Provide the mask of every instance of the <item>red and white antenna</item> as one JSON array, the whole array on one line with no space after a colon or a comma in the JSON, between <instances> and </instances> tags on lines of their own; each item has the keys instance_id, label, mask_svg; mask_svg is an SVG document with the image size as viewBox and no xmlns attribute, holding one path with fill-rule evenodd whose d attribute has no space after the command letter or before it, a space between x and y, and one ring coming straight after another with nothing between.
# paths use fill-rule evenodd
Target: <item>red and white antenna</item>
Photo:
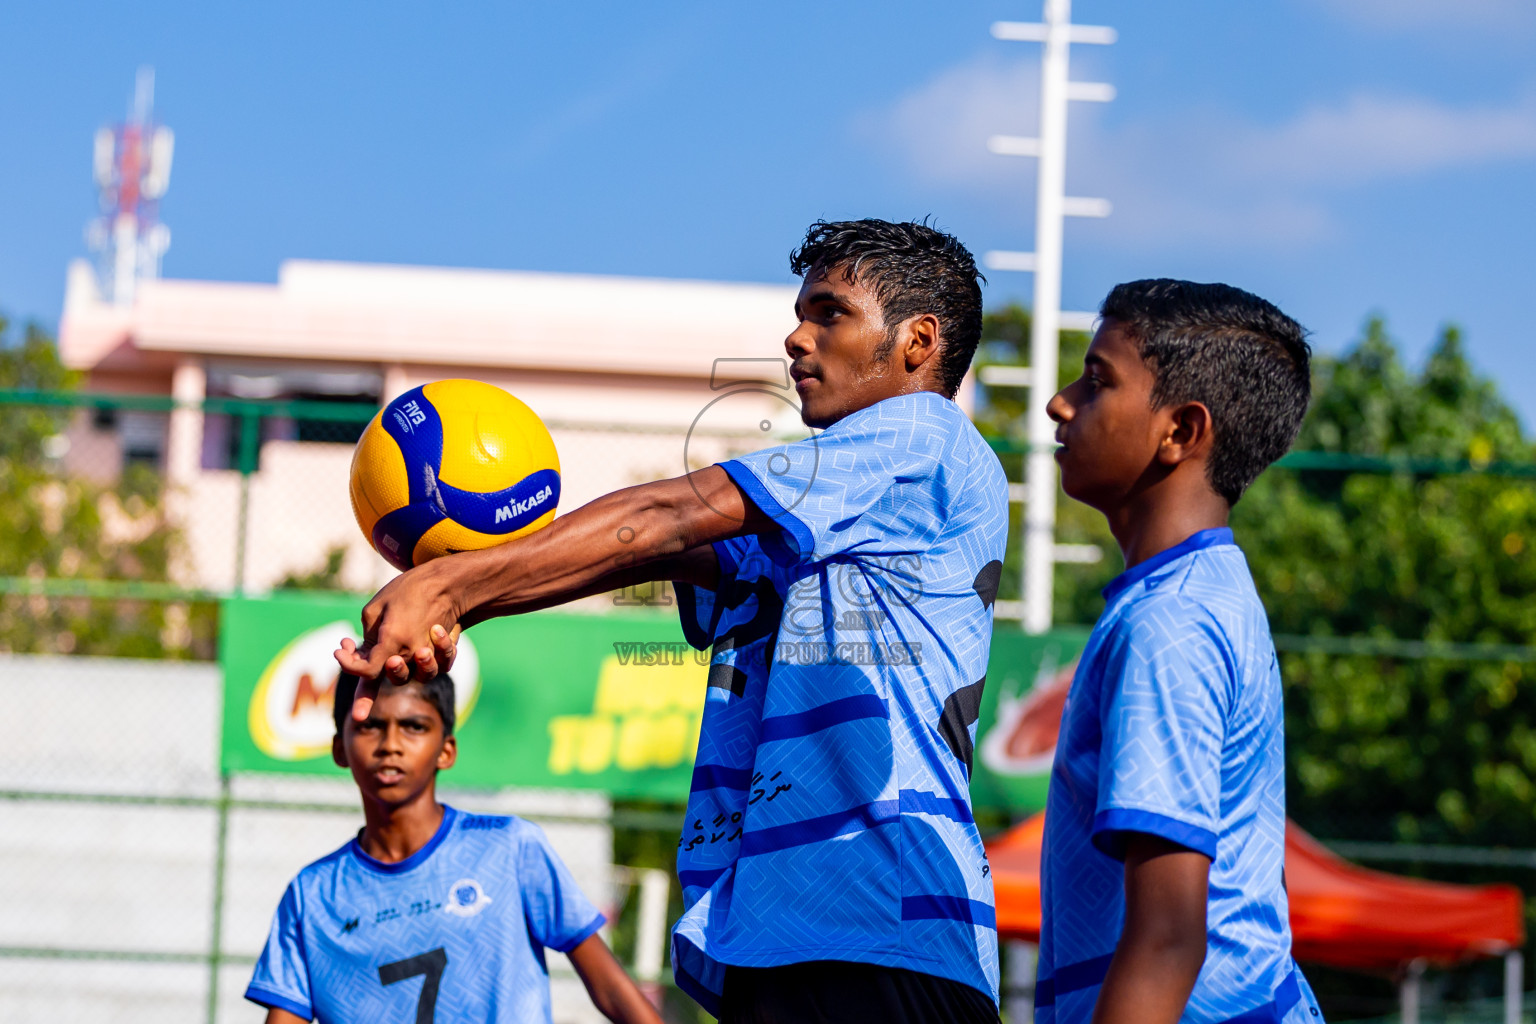
<instances>
[{"instance_id":1,"label":"red and white antenna","mask_svg":"<svg viewBox=\"0 0 1536 1024\"><path fill-rule=\"evenodd\" d=\"M88 242L99 258L98 269L103 294L119 305L133 304L138 280L159 277L161 260L170 243L169 229L158 221L158 203L168 188L175 137L169 128L153 121L154 70L147 66L138 70L133 102L126 122L99 129L95 137L94 168L102 214L88 229Z\"/></svg>"}]
</instances>

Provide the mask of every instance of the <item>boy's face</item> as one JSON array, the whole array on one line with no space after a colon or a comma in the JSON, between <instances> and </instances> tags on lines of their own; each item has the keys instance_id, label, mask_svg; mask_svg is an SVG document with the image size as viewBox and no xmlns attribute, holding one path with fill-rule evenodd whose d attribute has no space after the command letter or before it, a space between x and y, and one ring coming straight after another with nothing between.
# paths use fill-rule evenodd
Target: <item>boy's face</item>
<instances>
[{"instance_id":1,"label":"boy's face","mask_svg":"<svg viewBox=\"0 0 1536 1024\"><path fill-rule=\"evenodd\" d=\"M1057 422L1056 439L1063 446L1054 453L1061 468L1063 488L1070 497L1104 511L1119 507L1153 469L1160 444L1171 426L1167 412L1153 409L1151 397L1155 379L1136 343L1113 318L1103 321L1085 355L1083 375L1054 396L1048 406L1049 415Z\"/></svg>"},{"instance_id":2,"label":"boy's face","mask_svg":"<svg viewBox=\"0 0 1536 1024\"><path fill-rule=\"evenodd\" d=\"M876 360L875 355L887 338L886 324L877 294L862 283L848 278L836 267L830 275L817 270L806 277L794 306L799 324L785 340L786 351L793 361L790 369L801 403L802 420L809 426L823 429L854 412L899 393L905 384L904 367L893 351Z\"/></svg>"},{"instance_id":3,"label":"boy's face","mask_svg":"<svg viewBox=\"0 0 1536 1024\"><path fill-rule=\"evenodd\" d=\"M401 686L383 685L367 718L359 723L348 716L344 719L343 733L334 740L333 755L338 765L348 768L365 799L391 806L404 805L434 786L436 772L452 767L456 758L456 738L443 736L443 722L436 708L421 696L420 684Z\"/></svg>"}]
</instances>

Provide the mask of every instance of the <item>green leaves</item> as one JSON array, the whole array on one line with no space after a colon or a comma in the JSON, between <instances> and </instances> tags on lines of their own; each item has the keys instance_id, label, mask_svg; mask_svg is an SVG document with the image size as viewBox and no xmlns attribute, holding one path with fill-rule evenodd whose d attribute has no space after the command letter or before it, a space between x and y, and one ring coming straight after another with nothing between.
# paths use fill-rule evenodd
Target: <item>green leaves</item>
<instances>
[{"instance_id":1,"label":"green leaves","mask_svg":"<svg viewBox=\"0 0 1536 1024\"><path fill-rule=\"evenodd\" d=\"M49 440L74 429L84 430L87 413L70 409L0 404L0 579L166 581L179 536L165 518L161 494L163 481L155 469L131 461L111 483L91 481L56 455L64 446ZM0 594L0 651L158 657L212 656L213 612L210 606L79 597L64 598L9 592ZM36 325L28 325L17 339L0 316L0 389L67 390L77 386L79 376L63 367L52 339Z\"/></svg>"},{"instance_id":2,"label":"green leaves","mask_svg":"<svg viewBox=\"0 0 1536 1024\"><path fill-rule=\"evenodd\" d=\"M1265 473L1234 510L1233 522L1277 634L1376 636L1536 646L1536 482L1497 476L1346 473L1275 468ZM1286 687L1291 813L1324 834L1362 838L1536 845L1536 820L1529 812L1529 794L1536 792L1536 665L1292 653L1281 658ZM1318 359L1312 407L1296 448L1354 454L1519 462L1536 461L1536 453L1493 383L1474 374L1454 327L1444 331L1418 374L1405 367L1381 320L1372 320L1355 346L1337 359Z\"/></svg>"}]
</instances>

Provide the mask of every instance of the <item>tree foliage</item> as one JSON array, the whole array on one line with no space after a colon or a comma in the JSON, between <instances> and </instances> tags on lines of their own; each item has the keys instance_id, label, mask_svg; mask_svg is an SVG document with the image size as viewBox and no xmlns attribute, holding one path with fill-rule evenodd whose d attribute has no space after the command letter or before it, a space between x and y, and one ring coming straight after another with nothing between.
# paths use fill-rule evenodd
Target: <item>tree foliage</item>
<instances>
[{"instance_id":1,"label":"tree foliage","mask_svg":"<svg viewBox=\"0 0 1536 1024\"><path fill-rule=\"evenodd\" d=\"M1536 480L1477 473L1451 475L1352 473L1271 469L1234 510L1233 527L1248 554L1275 633L1525 645L1536 644ZM1536 665L1483 660L1418 659L1291 653L1282 660L1286 691L1292 814L1329 834L1424 841L1536 845L1536 820L1528 813L1536 792ZM1532 463L1536 452L1492 382L1473 373L1455 328L1444 330L1418 374L1405 367L1381 320L1372 320L1360 341L1339 358L1318 360L1313 405L1296 447L1300 450L1457 460Z\"/></svg>"},{"instance_id":2,"label":"tree foliage","mask_svg":"<svg viewBox=\"0 0 1536 1024\"><path fill-rule=\"evenodd\" d=\"M346 545L331 545L327 550L320 564L308 571L288 571L274 587L279 590L345 590L341 575L347 551Z\"/></svg>"},{"instance_id":3,"label":"tree foliage","mask_svg":"<svg viewBox=\"0 0 1536 1024\"><path fill-rule=\"evenodd\" d=\"M212 610L176 602L107 599L19 592L22 580L167 582L178 535L165 520L159 475L145 466L130 464L115 483L103 486L63 471L64 435L75 411L61 407L8 404L0 406L0 577L10 582L0 601L0 650L22 653L69 653L153 657L212 656ZM0 389L59 391L75 388L78 377L63 367L52 339L39 326L29 325L14 339L8 322L0 316Z\"/></svg>"}]
</instances>

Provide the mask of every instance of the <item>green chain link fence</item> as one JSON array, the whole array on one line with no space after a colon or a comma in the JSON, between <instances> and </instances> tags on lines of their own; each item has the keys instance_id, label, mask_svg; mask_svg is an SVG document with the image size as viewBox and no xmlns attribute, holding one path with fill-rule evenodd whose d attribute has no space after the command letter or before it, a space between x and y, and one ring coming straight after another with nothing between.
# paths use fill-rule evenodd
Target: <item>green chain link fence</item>
<instances>
[{"instance_id":1,"label":"green chain link fence","mask_svg":"<svg viewBox=\"0 0 1536 1024\"><path fill-rule=\"evenodd\" d=\"M134 710L135 695L94 684L67 695L28 693L30 675L67 672L60 655L94 655L206 664L216 653L220 597L281 586L367 591L387 577L352 523L344 492L349 449L378 408L372 404L215 398L183 405L165 396L0 391L0 653L43 655L43 659L6 658L10 679L0 692L53 721L50 727L89 750L130 719L145 731L186 711L180 703ZM0 775L0 806L6 807L0 862L12 866L9 896L28 909L0 929L0 1001L38 971L81 962L154 966L202 972L201 1020L241 1020L237 994L253 956L227 943L231 899L244 915L246 895L228 891L232 852L259 821L308 815L341 831L357 814L344 786L305 796L218 774L216 759L162 773L159 784L140 784L131 766L71 769L69 752L53 751L57 763L13 761ZM72 908L87 905L68 891L112 884L109 873L94 879L52 874L23 857L47 855L46 845L17 850L18 834L58 826L85 807L113 812L100 837L76 828L76 839L143 846L144 835L130 841L135 813L153 830L193 833L210 849L208 878L183 877L184 902L201 908L201 948L86 942L91 922L48 919L50 901ZM1536 647L1503 641L1279 632L1275 644L1287 657L1519 665L1536 664ZM1536 849L1353 837L1332 842L1343 855L1439 877L1517 880L1531 891ZM683 431L593 424L550 424L562 454L587 450L627 474L588 481L595 490L680 473ZM1536 464L1295 452L1283 458L1276 472L1536 479ZM563 815L546 807L530 815L551 825L612 828L621 861L667 868L680 814L674 807L603 807L589 814ZM1062 588L1083 587L1112 573L1112 550L1101 565L1063 565ZM1023 448L1001 441L993 444L1013 480L1020 479ZM615 937L621 954L633 950L633 911L626 905ZM178 452L178 417L195 417L196 446ZM211 675L182 689L215 701L217 682ZM506 807L497 794L463 794L468 806ZM746 438L720 437L715 448L723 455L749 446ZM1067 539L1106 544L1103 534L1071 536L1080 527L1065 519ZM675 1019L689 1019L685 1001L672 997L667 1005ZM206 743L217 746L216 717L211 717ZM26 941L38 935L69 936L69 941ZM250 900L276 904L275 891Z\"/></svg>"}]
</instances>

